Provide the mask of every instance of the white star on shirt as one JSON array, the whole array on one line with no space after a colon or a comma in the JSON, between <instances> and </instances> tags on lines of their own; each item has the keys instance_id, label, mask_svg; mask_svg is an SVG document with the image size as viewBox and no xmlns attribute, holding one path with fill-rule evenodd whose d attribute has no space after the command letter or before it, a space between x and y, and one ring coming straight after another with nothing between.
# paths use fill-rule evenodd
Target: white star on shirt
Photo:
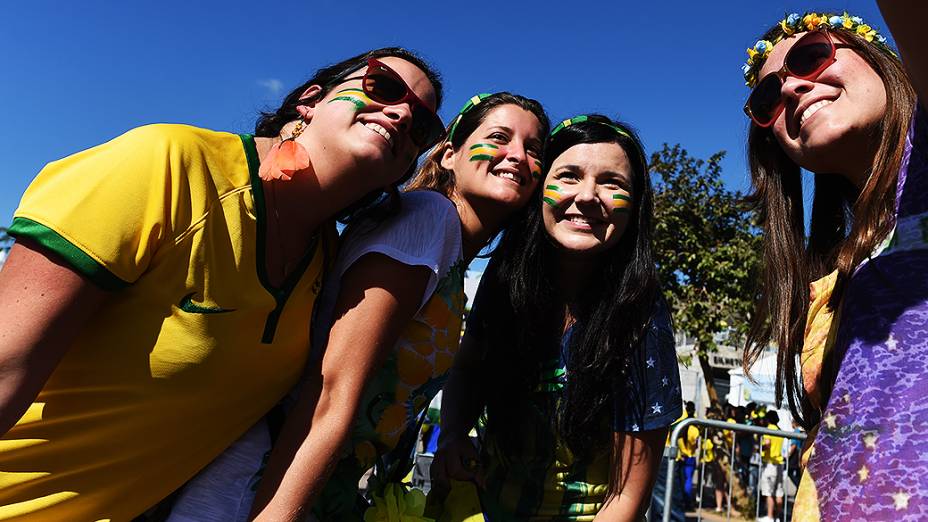
<instances>
[{"instance_id":1,"label":"white star on shirt","mask_svg":"<svg viewBox=\"0 0 928 522\"><path fill-rule=\"evenodd\" d=\"M887 349L894 352L897 346L897 342L894 338L892 334L891 333L885 343Z\"/></svg>"},{"instance_id":2,"label":"white star on shirt","mask_svg":"<svg viewBox=\"0 0 928 522\"><path fill-rule=\"evenodd\" d=\"M900 491L896 493L891 495L893 499L896 510L900 510L907 509L909 500L911 495L903 491Z\"/></svg>"},{"instance_id":3,"label":"white star on shirt","mask_svg":"<svg viewBox=\"0 0 928 522\"><path fill-rule=\"evenodd\" d=\"M653 358L649 357L650 358L646 361L648 369L649 368L653 368L655 364L656 361Z\"/></svg>"},{"instance_id":4,"label":"white star on shirt","mask_svg":"<svg viewBox=\"0 0 928 522\"><path fill-rule=\"evenodd\" d=\"M662 382L662 386L666 386L665 387L669 385L669 380L667 377L663 377L661 381Z\"/></svg>"},{"instance_id":5,"label":"white star on shirt","mask_svg":"<svg viewBox=\"0 0 928 522\"><path fill-rule=\"evenodd\" d=\"M639 431L639 426L637 424L633 424L631 428L632 430L632 431L636 432Z\"/></svg>"},{"instance_id":6,"label":"white star on shirt","mask_svg":"<svg viewBox=\"0 0 928 522\"><path fill-rule=\"evenodd\" d=\"M654 414L658 414L662 413L662 407L661 403L658 402L651 406L653 415Z\"/></svg>"}]
</instances>

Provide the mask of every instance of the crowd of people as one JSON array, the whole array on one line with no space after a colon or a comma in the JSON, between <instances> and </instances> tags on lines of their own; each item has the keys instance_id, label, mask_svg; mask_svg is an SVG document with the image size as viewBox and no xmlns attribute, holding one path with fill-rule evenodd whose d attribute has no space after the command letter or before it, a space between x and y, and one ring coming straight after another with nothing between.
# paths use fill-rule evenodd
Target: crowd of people
<instances>
[{"instance_id":1,"label":"crowd of people","mask_svg":"<svg viewBox=\"0 0 928 522\"><path fill-rule=\"evenodd\" d=\"M182 125L149 125L47 165L27 188L8 231L16 240L0 277L0 520L324 520L427 520L454 498L454 483L472 484L478 514L488 520L636 520L647 512L670 427L683 413L671 315L655 269L661 255L652 248L653 202L646 152L632 125L598 113L579 114L551 124L541 102L507 91L473 95L446 126L437 115L443 99L439 74L415 53L396 47L373 50L320 69L242 135ZM745 358L746 368L770 344L778 349L777 394L811 435L793 514L803 520L916 519L928 515L928 436L921 428L928 367L928 282L922 274L928 263L928 130L921 101L928 95L928 67L918 31L928 6L883 0L881 6L905 62L874 27L847 13L789 14L750 47L744 70L753 204L763 236L763 265ZM402 487L430 401L442 389L441 431L432 470L434 497L428 502ZM783 441L758 439L763 468L754 480L741 459L749 447L734 440L739 480L759 486L770 518L782 510ZM464 269L488 245L492 254L462 335ZM687 484L697 453L717 464L723 439L690 442L680 468ZM815 187L808 238L803 215L802 169L812 172ZM776 412L767 412L755 422L776 425ZM468 435L479 425L479 449ZM365 496L357 484L368 474Z\"/></svg>"}]
</instances>

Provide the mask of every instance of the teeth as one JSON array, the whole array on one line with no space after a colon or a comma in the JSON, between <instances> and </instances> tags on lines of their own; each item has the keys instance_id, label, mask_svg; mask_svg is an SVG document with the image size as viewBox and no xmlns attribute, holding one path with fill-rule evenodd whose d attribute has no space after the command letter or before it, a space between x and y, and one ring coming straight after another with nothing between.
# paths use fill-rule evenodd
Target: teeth
<instances>
[{"instance_id":1,"label":"teeth","mask_svg":"<svg viewBox=\"0 0 928 522\"><path fill-rule=\"evenodd\" d=\"M521 181L519 177L513 173L509 172L496 172L495 174L499 177L506 179L508 179L516 182L517 183L521 184Z\"/></svg>"},{"instance_id":2,"label":"teeth","mask_svg":"<svg viewBox=\"0 0 928 522\"><path fill-rule=\"evenodd\" d=\"M581 216L572 216L568 218L568 221L579 224L583 224L587 225L592 224L592 221L588 219Z\"/></svg>"},{"instance_id":3,"label":"teeth","mask_svg":"<svg viewBox=\"0 0 928 522\"><path fill-rule=\"evenodd\" d=\"M823 107L831 104L834 100L822 100L809 106L802 114L800 120L800 126L810 117L816 112Z\"/></svg>"},{"instance_id":4,"label":"teeth","mask_svg":"<svg viewBox=\"0 0 928 522\"><path fill-rule=\"evenodd\" d=\"M393 139L389 132L383 127L375 123L371 122L364 125L367 128L379 134L386 139L392 147Z\"/></svg>"}]
</instances>

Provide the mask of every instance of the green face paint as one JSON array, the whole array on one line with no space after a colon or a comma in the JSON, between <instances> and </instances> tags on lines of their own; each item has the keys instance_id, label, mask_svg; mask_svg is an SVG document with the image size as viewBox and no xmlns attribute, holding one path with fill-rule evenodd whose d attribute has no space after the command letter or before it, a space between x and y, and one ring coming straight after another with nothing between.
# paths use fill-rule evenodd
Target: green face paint
<instances>
[{"instance_id":1,"label":"green face paint","mask_svg":"<svg viewBox=\"0 0 928 522\"><path fill-rule=\"evenodd\" d=\"M346 101L354 104L356 109L360 110L373 102L362 89L353 88L351 89L346 89L336 92L338 95L327 103L332 103L338 101Z\"/></svg>"},{"instance_id":2,"label":"green face paint","mask_svg":"<svg viewBox=\"0 0 928 522\"><path fill-rule=\"evenodd\" d=\"M469 152L469 161L493 161L500 152L497 145L483 143L479 143L470 147Z\"/></svg>"},{"instance_id":3,"label":"green face paint","mask_svg":"<svg viewBox=\"0 0 928 522\"><path fill-rule=\"evenodd\" d=\"M540 180L542 172L542 163L538 160L532 160L532 163L530 167L532 177L536 180Z\"/></svg>"},{"instance_id":4,"label":"green face paint","mask_svg":"<svg viewBox=\"0 0 928 522\"><path fill-rule=\"evenodd\" d=\"M562 199L562 195L560 192L560 188L556 185L546 185L543 194L543 201L553 207L557 207Z\"/></svg>"},{"instance_id":5,"label":"green face paint","mask_svg":"<svg viewBox=\"0 0 928 522\"><path fill-rule=\"evenodd\" d=\"M613 204L613 209L614 213L626 212L630 212L632 205L632 200L630 196L623 194L615 194L612 196Z\"/></svg>"}]
</instances>

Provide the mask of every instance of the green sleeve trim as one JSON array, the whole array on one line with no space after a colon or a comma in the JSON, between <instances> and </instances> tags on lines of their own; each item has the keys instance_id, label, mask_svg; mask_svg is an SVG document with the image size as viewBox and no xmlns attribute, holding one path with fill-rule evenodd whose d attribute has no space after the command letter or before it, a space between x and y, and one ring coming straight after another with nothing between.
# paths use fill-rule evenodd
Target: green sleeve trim
<instances>
[{"instance_id":1,"label":"green sleeve trim","mask_svg":"<svg viewBox=\"0 0 928 522\"><path fill-rule=\"evenodd\" d=\"M116 290L128 287L130 283L119 278L112 273L82 250L53 230L40 223L26 218L16 217L8 230L8 234L16 238L29 238L59 256L72 268L89 279L98 286L106 290Z\"/></svg>"}]
</instances>

